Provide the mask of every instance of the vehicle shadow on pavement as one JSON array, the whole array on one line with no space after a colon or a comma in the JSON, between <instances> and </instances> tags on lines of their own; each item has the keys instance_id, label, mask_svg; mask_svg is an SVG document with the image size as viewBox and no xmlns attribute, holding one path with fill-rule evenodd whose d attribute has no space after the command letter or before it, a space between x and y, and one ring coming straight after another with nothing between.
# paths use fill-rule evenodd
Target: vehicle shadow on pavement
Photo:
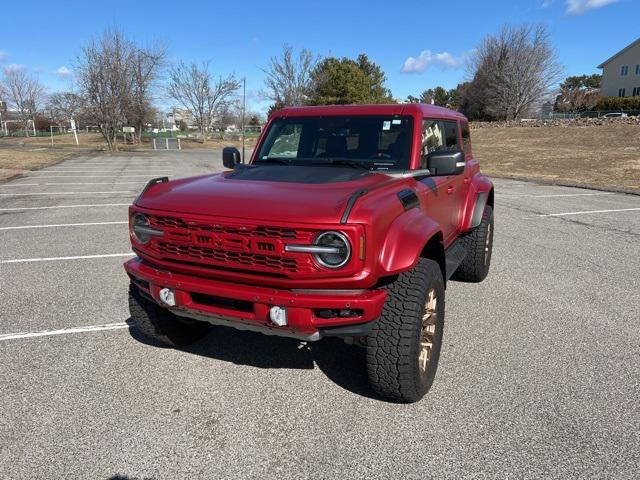
<instances>
[{"instance_id":1,"label":"vehicle shadow on pavement","mask_svg":"<svg viewBox=\"0 0 640 480\"><path fill-rule=\"evenodd\" d=\"M317 366L331 381L348 391L365 397L379 399L370 387L366 376L364 348L348 345L338 338L326 338L318 342L302 342L298 340L233 329L228 327L214 326L206 337L187 347L180 348L180 350L192 354L241 365L267 369L312 369ZM129 333L136 341L159 348L167 348L143 335L128 319L127 323L131 326Z\"/></svg>"}]
</instances>

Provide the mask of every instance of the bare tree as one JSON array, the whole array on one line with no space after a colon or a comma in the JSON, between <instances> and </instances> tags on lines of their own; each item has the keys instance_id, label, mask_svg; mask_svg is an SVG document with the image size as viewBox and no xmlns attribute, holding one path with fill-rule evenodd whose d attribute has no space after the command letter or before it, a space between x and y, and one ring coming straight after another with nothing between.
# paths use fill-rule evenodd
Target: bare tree
<instances>
[{"instance_id":1,"label":"bare tree","mask_svg":"<svg viewBox=\"0 0 640 480\"><path fill-rule=\"evenodd\" d=\"M25 132L28 128L28 121L35 121L35 117L44 102L45 96L45 88L36 77L20 69L5 70L4 78L0 88L0 93L6 100L8 108L13 109L24 124Z\"/></svg>"},{"instance_id":2,"label":"bare tree","mask_svg":"<svg viewBox=\"0 0 640 480\"><path fill-rule=\"evenodd\" d=\"M142 139L142 134L145 124L153 120L155 114L155 110L152 105L152 90L155 86L160 74L166 55L166 46L158 44L146 49L136 48L132 54L132 70L133 78L130 102L127 111L127 119L129 123L135 126L138 133L138 142Z\"/></svg>"},{"instance_id":3,"label":"bare tree","mask_svg":"<svg viewBox=\"0 0 640 480\"><path fill-rule=\"evenodd\" d=\"M126 112L130 102L130 96L133 86L133 70L135 47L117 30L108 30L97 40L93 40L83 48L76 68L78 86L87 103L87 109L90 116L99 126L102 134L107 142L110 151L117 151L116 136L126 121Z\"/></svg>"},{"instance_id":4,"label":"bare tree","mask_svg":"<svg viewBox=\"0 0 640 480\"><path fill-rule=\"evenodd\" d=\"M56 121L66 121L81 116L83 111L83 100L81 96L73 92L58 92L50 95L46 108L52 119Z\"/></svg>"},{"instance_id":5,"label":"bare tree","mask_svg":"<svg viewBox=\"0 0 640 480\"><path fill-rule=\"evenodd\" d=\"M308 49L302 49L296 58L291 46L285 45L280 57L271 57L268 67L263 70L266 76L265 81L266 91L265 96L280 106L292 106L304 104L313 88L312 72L319 61Z\"/></svg>"},{"instance_id":6,"label":"bare tree","mask_svg":"<svg viewBox=\"0 0 640 480\"><path fill-rule=\"evenodd\" d=\"M558 82L563 70L550 43L548 30L545 26L524 24L520 26L505 26L497 36L490 35L485 38L472 58L471 64L474 88L472 90L476 99L482 99L484 112L497 119L516 119L527 113L536 101L549 92L552 86Z\"/></svg>"},{"instance_id":7,"label":"bare tree","mask_svg":"<svg viewBox=\"0 0 640 480\"><path fill-rule=\"evenodd\" d=\"M216 115L225 110L226 106L232 101L235 93L240 87L240 82L232 75L221 77L214 81L209 70L209 62L203 62L201 67L194 63L187 65L182 62L170 69L169 76L169 83L167 87L167 95L191 112L202 135L202 141L206 143L207 132L211 126Z\"/></svg>"}]
</instances>

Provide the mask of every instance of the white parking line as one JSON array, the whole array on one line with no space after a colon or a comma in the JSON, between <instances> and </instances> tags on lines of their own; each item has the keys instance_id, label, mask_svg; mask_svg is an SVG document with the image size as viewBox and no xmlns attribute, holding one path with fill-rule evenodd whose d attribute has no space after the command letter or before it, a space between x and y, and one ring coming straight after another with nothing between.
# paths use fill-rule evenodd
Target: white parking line
<instances>
[{"instance_id":1,"label":"white parking line","mask_svg":"<svg viewBox=\"0 0 640 480\"><path fill-rule=\"evenodd\" d=\"M80 208L103 207L126 206L130 206L130 203L119 203L117 204L95 204L73 205L61 205L53 206L31 207L22 207L4 208L0 208L0 211L11 211L34 210L56 209L59 208Z\"/></svg>"},{"instance_id":2,"label":"white parking line","mask_svg":"<svg viewBox=\"0 0 640 480\"><path fill-rule=\"evenodd\" d=\"M127 328L131 326L126 323L113 323L111 324L107 324L91 326L86 326L55 330L32 332L26 332L10 334L0 334L0 341L39 337L46 336L62 335L80 333L93 332L118 329Z\"/></svg>"},{"instance_id":3,"label":"white parking line","mask_svg":"<svg viewBox=\"0 0 640 480\"><path fill-rule=\"evenodd\" d=\"M33 185L45 185L49 186L54 185L128 185L133 184L138 185L142 185L146 182L142 181L134 181L130 182L54 182L38 184Z\"/></svg>"},{"instance_id":4,"label":"white parking line","mask_svg":"<svg viewBox=\"0 0 640 480\"><path fill-rule=\"evenodd\" d=\"M537 216L544 217L566 216L570 215L591 214L617 212L636 211L640 211L640 208L628 208L626 209L616 209L602 210L582 211L570 212L547 214L540 214Z\"/></svg>"},{"instance_id":5,"label":"white parking line","mask_svg":"<svg viewBox=\"0 0 640 480\"><path fill-rule=\"evenodd\" d=\"M51 170L33 171L30 173L119 173L122 169L122 171L127 170L127 172L133 173L146 172L149 170L137 169L128 170L125 168L118 170L119 169L105 170ZM172 173L174 170L158 170L156 174L163 174Z\"/></svg>"},{"instance_id":6,"label":"white parking line","mask_svg":"<svg viewBox=\"0 0 640 480\"><path fill-rule=\"evenodd\" d=\"M150 179L154 177L154 174L137 174L133 175L66 175L46 176L30 177L34 179L51 178L123 178L144 177ZM34 171L30 173L35 173Z\"/></svg>"},{"instance_id":7,"label":"white parking line","mask_svg":"<svg viewBox=\"0 0 640 480\"><path fill-rule=\"evenodd\" d=\"M112 167L116 168L121 167L149 167L153 166L166 167L170 167L173 165L169 162L160 163L152 162L143 163L139 162L123 162L119 163L68 163L60 164L54 168L70 168L77 167L75 168L90 167Z\"/></svg>"},{"instance_id":8,"label":"white parking line","mask_svg":"<svg viewBox=\"0 0 640 480\"><path fill-rule=\"evenodd\" d=\"M137 192L129 191L93 191L95 192L87 191L72 191L70 192L45 192L23 193L0 193L0 196L20 196L43 195L71 195L94 194L134 194Z\"/></svg>"},{"instance_id":9,"label":"white parking line","mask_svg":"<svg viewBox=\"0 0 640 480\"><path fill-rule=\"evenodd\" d=\"M541 195L533 194L505 194L499 195L506 197L524 197L539 198L562 197L567 197L590 196L595 196L614 195L614 192L599 192L597 193L587 193L565 194L545 194Z\"/></svg>"},{"instance_id":10,"label":"white parking line","mask_svg":"<svg viewBox=\"0 0 640 480\"><path fill-rule=\"evenodd\" d=\"M0 227L0 231L5 230L17 230L26 229L47 228L64 227L87 226L108 225L123 224L127 224L127 221L112 221L110 222L99 222L77 223L60 224L38 225L17 226L5 227Z\"/></svg>"},{"instance_id":11,"label":"white parking line","mask_svg":"<svg viewBox=\"0 0 640 480\"><path fill-rule=\"evenodd\" d=\"M5 260L1 260L0 264L27 263L54 261L76 260L85 259L107 258L116 257L131 257L136 254L130 253L120 253L118 254L109 254L95 255L75 256L59 257L37 258L17 259Z\"/></svg>"},{"instance_id":12,"label":"white parking line","mask_svg":"<svg viewBox=\"0 0 640 480\"><path fill-rule=\"evenodd\" d=\"M16 184L0 185L0 187L4 188L5 187L10 187L29 186L34 186L39 185L41 184L33 183L25 183L21 184Z\"/></svg>"}]
</instances>

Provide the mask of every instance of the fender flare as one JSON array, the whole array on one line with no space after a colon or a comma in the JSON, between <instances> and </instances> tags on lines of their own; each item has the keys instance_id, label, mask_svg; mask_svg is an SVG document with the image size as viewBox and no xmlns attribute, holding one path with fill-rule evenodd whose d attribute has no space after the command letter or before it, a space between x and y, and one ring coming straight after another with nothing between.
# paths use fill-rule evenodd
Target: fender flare
<instances>
[{"instance_id":1,"label":"fender flare","mask_svg":"<svg viewBox=\"0 0 640 480\"><path fill-rule=\"evenodd\" d=\"M486 204L493 205L494 186L490 180L483 176L477 175L472 181L466 198L461 231L466 232L480 225Z\"/></svg>"},{"instance_id":2,"label":"fender flare","mask_svg":"<svg viewBox=\"0 0 640 480\"><path fill-rule=\"evenodd\" d=\"M424 215L420 209L414 208L400 215L391 223L384 242L380 251L378 264L381 271L381 276L393 275L413 268L417 263L426 245L434 236L438 236L440 244L442 235L440 225L430 218Z\"/></svg>"}]
</instances>

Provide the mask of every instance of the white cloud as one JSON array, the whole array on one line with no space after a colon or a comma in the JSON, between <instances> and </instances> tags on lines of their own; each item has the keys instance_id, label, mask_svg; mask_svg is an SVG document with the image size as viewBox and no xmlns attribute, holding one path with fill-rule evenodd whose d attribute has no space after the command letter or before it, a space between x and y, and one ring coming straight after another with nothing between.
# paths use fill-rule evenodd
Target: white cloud
<instances>
[{"instance_id":1,"label":"white cloud","mask_svg":"<svg viewBox=\"0 0 640 480\"><path fill-rule=\"evenodd\" d=\"M416 57L408 57L405 61L401 71L404 73L422 73L432 64L438 65L442 68L457 68L463 65L466 56L464 55L461 57L455 57L448 52L436 53L432 53L431 50L424 50Z\"/></svg>"},{"instance_id":2,"label":"white cloud","mask_svg":"<svg viewBox=\"0 0 640 480\"><path fill-rule=\"evenodd\" d=\"M72 75L72 73L70 69L69 70L65 65L61 66L54 72L60 77L68 77Z\"/></svg>"},{"instance_id":3,"label":"white cloud","mask_svg":"<svg viewBox=\"0 0 640 480\"><path fill-rule=\"evenodd\" d=\"M543 8L547 8L551 6L556 1L554 0L543 0L541 7Z\"/></svg>"},{"instance_id":4,"label":"white cloud","mask_svg":"<svg viewBox=\"0 0 640 480\"><path fill-rule=\"evenodd\" d=\"M23 70L25 67L25 66L21 64L17 64L13 63L8 65L4 68L4 71L7 73L11 72L15 72Z\"/></svg>"},{"instance_id":5,"label":"white cloud","mask_svg":"<svg viewBox=\"0 0 640 480\"><path fill-rule=\"evenodd\" d=\"M9 56L8 52L0 50L0 62L3 62L7 60Z\"/></svg>"},{"instance_id":6,"label":"white cloud","mask_svg":"<svg viewBox=\"0 0 640 480\"><path fill-rule=\"evenodd\" d=\"M573 15L580 15L592 10L600 8L613 3L617 2L619 0L566 0L567 9L567 13Z\"/></svg>"}]
</instances>

